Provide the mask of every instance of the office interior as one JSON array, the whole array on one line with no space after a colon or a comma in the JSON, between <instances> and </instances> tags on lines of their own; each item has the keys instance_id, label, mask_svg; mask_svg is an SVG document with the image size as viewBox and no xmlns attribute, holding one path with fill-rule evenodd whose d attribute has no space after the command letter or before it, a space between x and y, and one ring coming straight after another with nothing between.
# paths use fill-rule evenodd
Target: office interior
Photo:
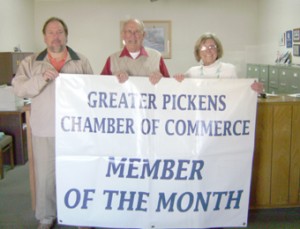
<instances>
[{"instance_id":1,"label":"office interior","mask_svg":"<svg viewBox=\"0 0 300 229\"><path fill-rule=\"evenodd\" d=\"M45 48L43 40L42 29L44 22L50 17L54 16L62 18L69 27L68 45L84 55L89 59L95 74L100 74L108 55L121 49L120 28L121 22L130 18L136 18L147 21L171 21L169 48L170 56L164 60L171 75L186 71L189 67L197 65L193 52L195 42L204 32L213 32L219 37L223 44L224 54L222 61L236 65L239 79L249 77L249 66L267 68L268 74L278 67L276 60L285 54L289 54L290 64L279 63L284 69L291 67L293 74L297 74L297 84L299 88L291 91L270 86L269 94L279 94L300 93L300 59L299 52L300 40L292 41L292 46L287 46L287 31L298 31L300 27L300 1L296 0L8 0L0 0L0 53L14 52L16 48L23 53L39 52ZM300 99L283 95L270 102L266 99L258 104L257 133L256 139L263 143L256 145L255 150L261 150L268 153L255 159L266 164L261 165L255 164L253 176L256 181L251 188L253 195L250 201L250 208L266 210L259 216L252 216L253 221L249 228L299 228L300 222L300 146L298 142L300 121ZM27 155L18 155L16 168L7 171L6 176L0 182L0 188L9 178L9 174L19 167L28 166ZM26 152L26 132L23 139L19 139L20 145L14 149ZM22 125L26 117L18 114L11 125ZM259 225L253 222L261 217L275 222L272 226L262 219ZM30 195L28 191L28 203L30 208ZM276 225L276 219L284 219ZM31 223L29 228L35 228ZM284 209L282 213L277 209ZM280 177L280 182L275 178ZM279 154L271 154L275 151ZM269 173L264 170L269 169Z\"/></svg>"},{"instance_id":2,"label":"office interior","mask_svg":"<svg viewBox=\"0 0 300 229\"><path fill-rule=\"evenodd\" d=\"M148 0L71 0L13 0L7 1L1 0L0 28L1 32L0 52L12 52L17 45L23 52L34 52L44 49L43 39L41 29L45 20L52 16L62 17L69 26L69 38L68 45L84 54L90 61L95 74L99 74L103 67L107 57L112 53L120 49L121 45L120 38L120 22L130 18L138 18L142 20L171 20L171 58L165 60L171 75L186 71L189 67L197 64L193 54L194 44L203 32L212 32L218 35L224 47L224 54L223 61L232 63L236 65L239 77L246 77L246 63L274 64L279 53L293 50L279 45L282 34L289 30L299 28L299 17L298 9L300 2L296 0L161 0L154 1ZM293 56L292 64L300 64L300 58Z\"/></svg>"}]
</instances>

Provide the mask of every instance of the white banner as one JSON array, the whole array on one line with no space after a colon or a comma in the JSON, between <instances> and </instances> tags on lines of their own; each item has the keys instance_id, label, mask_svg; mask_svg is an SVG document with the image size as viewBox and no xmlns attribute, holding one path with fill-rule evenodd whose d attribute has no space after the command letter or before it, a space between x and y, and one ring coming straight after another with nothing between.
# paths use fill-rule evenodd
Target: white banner
<instances>
[{"instance_id":1,"label":"white banner","mask_svg":"<svg viewBox=\"0 0 300 229\"><path fill-rule=\"evenodd\" d=\"M162 79L156 86L152 85L146 77L132 77L123 84L118 83L116 77L112 76L61 74L56 83L56 168L58 219L59 224L119 228L203 228L219 226L232 227L247 227L247 221L254 142L257 95L250 87L254 79L185 79L181 84L173 79Z\"/></svg>"}]
</instances>

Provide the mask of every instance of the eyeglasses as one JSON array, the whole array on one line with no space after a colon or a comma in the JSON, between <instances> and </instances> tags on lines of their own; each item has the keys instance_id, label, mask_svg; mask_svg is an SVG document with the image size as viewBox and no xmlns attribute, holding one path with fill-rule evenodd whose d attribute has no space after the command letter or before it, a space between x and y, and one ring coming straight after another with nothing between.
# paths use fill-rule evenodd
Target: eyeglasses
<instances>
[{"instance_id":1,"label":"eyeglasses","mask_svg":"<svg viewBox=\"0 0 300 229\"><path fill-rule=\"evenodd\" d=\"M124 32L129 35L138 35L138 36L142 34L142 31L138 30L134 31L129 30L125 30Z\"/></svg>"},{"instance_id":2,"label":"eyeglasses","mask_svg":"<svg viewBox=\"0 0 300 229\"><path fill-rule=\"evenodd\" d=\"M211 45L207 46L203 46L200 48L198 49L201 51L214 50L218 49L217 48L217 46L215 45Z\"/></svg>"},{"instance_id":3,"label":"eyeglasses","mask_svg":"<svg viewBox=\"0 0 300 229\"><path fill-rule=\"evenodd\" d=\"M60 35L64 34L64 31L62 30L58 30L60 31L47 31L46 30L45 35L53 36L56 35Z\"/></svg>"}]
</instances>

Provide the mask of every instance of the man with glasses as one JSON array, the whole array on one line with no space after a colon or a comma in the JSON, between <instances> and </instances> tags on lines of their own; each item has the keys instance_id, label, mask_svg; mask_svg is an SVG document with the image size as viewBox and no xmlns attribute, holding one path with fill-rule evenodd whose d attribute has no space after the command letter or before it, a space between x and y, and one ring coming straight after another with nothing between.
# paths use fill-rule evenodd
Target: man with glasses
<instances>
[{"instance_id":1,"label":"man with glasses","mask_svg":"<svg viewBox=\"0 0 300 229\"><path fill-rule=\"evenodd\" d=\"M122 39L125 46L122 50L113 54L108 58L104 67L100 75L116 75L120 83L126 82L129 76L148 76L151 83L154 84L158 83L162 77L169 77L169 73L162 57L160 53L154 49L143 47L143 43L145 36L144 26L143 22L137 19L130 19L125 21L121 32Z\"/></svg>"},{"instance_id":2,"label":"man with glasses","mask_svg":"<svg viewBox=\"0 0 300 229\"><path fill-rule=\"evenodd\" d=\"M35 173L36 199L35 214L36 218L39 222L38 229L49 229L53 228L57 217L56 206L55 158L55 79L59 77L59 73L82 74L93 74L93 71L87 58L86 57L67 46L68 36L68 27L61 18L51 17L45 22L42 30L44 40L46 47L43 51L29 56L22 61L12 82L15 94L21 98L31 98L31 118L30 116L32 135L33 154Z\"/></svg>"}]
</instances>

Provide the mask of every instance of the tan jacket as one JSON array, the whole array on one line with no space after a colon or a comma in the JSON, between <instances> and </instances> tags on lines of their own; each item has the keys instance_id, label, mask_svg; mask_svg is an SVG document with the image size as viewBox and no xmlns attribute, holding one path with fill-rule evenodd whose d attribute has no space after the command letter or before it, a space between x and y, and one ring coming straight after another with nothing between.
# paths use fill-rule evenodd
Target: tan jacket
<instances>
[{"instance_id":1,"label":"tan jacket","mask_svg":"<svg viewBox=\"0 0 300 229\"><path fill-rule=\"evenodd\" d=\"M49 60L47 54L47 49L42 52L35 54L25 58L20 64L16 74L12 81L12 85L14 89L14 93L19 97L31 99L31 121L32 133L34 136L45 137L55 137L55 82L53 81L46 82L43 78L43 74L46 69L54 69ZM93 74L93 71L88 60L83 55L76 53L70 48L68 46L68 56L64 66L61 70L61 73L82 74Z\"/></svg>"}]
</instances>

